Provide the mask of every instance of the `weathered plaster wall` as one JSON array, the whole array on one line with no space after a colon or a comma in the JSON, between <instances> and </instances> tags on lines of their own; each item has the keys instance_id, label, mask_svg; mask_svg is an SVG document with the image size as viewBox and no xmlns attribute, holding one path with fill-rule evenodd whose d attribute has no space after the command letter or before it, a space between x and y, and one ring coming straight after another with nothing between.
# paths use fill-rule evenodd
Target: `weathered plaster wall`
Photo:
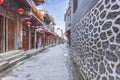
<instances>
[{"instance_id":1,"label":"weathered plaster wall","mask_svg":"<svg viewBox=\"0 0 120 80\"><path fill-rule=\"evenodd\" d=\"M91 11L87 14L79 21L77 21L77 22L71 30L71 59L73 60L77 67L80 73L83 75L84 79L85 80L120 80L120 0L100 0L95 7L93 7ZM76 15L79 16L79 15L80 14Z\"/></svg>"}]
</instances>

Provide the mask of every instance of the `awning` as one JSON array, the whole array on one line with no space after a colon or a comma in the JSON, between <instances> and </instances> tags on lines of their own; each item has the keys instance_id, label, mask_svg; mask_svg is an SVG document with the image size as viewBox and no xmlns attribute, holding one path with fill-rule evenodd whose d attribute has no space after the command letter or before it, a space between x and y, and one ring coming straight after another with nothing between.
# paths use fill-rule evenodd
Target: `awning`
<instances>
[{"instance_id":1,"label":"awning","mask_svg":"<svg viewBox=\"0 0 120 80\"><path fill-rule=\"evenodd\" d=\"M56 37L56 34L53 32L51 32L45 31L45 34L50 35L52 35Z\"/></svg>"},{"instance_id":2,"label":"awning","mask_svg":"<svg viewBox=\"0 0 120 80\"><path fill-rule=\"evenodd\" d=\"M32 15L31 22L32 22L39 26L44 25L44 22L39 19L33 14ZM35 23L36 22L38 23Z\"/></svg>"},{"instance_id":3,"label":"awning","mask_svg":"<svg viewBox=\"0 0 120 80\"><path fill-rule=\"evenodd\" d=\"M39 31L44 30L43 28L39 28L36 32L37 32L37 34L41 35L44 34Z\"/></svg>"}]
</instances>

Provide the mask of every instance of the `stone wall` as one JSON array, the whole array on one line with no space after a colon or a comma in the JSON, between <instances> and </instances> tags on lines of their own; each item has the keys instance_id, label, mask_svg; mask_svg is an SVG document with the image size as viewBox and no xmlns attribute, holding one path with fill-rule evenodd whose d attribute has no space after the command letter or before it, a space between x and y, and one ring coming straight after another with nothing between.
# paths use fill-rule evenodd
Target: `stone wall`
<instances>
[{"instance_id":1,"label":"stone wall","mask_svg":"<svg viewBox=\"0 0 120 80\"><path fill-rule=\"evenodd\" d=\"M71 32L71 58L74 62L79 70L79 72L83 75L84 79L85 80L120 80L120 0L100 0L91 10L88 14L81 19L77 24L72 27Z\"/></svg>"}]
</instances>

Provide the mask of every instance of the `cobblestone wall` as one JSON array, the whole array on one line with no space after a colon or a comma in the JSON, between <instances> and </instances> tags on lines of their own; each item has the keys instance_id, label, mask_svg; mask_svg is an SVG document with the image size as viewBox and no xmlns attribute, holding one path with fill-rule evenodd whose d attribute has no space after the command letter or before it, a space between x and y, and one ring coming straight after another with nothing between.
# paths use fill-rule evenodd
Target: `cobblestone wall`
<instances>
[{"instance_id":1,"label":"cobblestone wall","mask_svg":"<svg viewBox=\"0 0 120 80\"><path fill-rule=\"evenodd\" d=\"M76 65L79 69L79 71L83 76L85 80L120 80L120 0L100 0L94 8L76 24L71 30L71 56L72 60L76 63Z\"/></svg>"}]
</instances>

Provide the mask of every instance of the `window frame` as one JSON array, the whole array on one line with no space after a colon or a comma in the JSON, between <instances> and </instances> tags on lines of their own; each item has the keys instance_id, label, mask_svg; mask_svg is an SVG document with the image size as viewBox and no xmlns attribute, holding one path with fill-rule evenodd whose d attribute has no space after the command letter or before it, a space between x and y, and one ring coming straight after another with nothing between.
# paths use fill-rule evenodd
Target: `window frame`
<instances>
[{"instance_id":1,"label":"window frame","mask_svg":"<svg viewBox=\"0 0 120 80\"><path fill-rule=\"evenodd\" d=\"M73 12L75 13L77 9L78 5L78 0L73 0Z\"/></svg>"}]
</instances>

